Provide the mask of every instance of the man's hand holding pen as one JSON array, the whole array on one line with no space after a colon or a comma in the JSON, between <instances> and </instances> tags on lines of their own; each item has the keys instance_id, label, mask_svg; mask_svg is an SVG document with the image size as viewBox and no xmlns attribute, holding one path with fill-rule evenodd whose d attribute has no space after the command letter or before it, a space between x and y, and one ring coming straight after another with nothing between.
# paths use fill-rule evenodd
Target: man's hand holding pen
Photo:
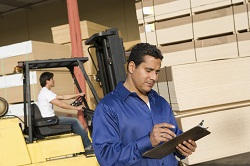
<instances>
[{"instance_id":1,"label":"man's hand holding pen","mask_svg":"<svg viewBox=\"0 0 250 166\"><path fill-rule=\"evenodd\" d=\"M154 126L150 134L150 140L153 147L154 147L161 143L162 142L166 142L176 137L176 135L173 131L173 130L175 127L174 125L166 123L161 123L154 125ZM186 156L186 157L192 154L195 150L197 146L195 142L196 141L190 140L186 140L188 141L184 141L181 145L180 143L176 148L181 155Z\"/></svg>"}]
</instances>

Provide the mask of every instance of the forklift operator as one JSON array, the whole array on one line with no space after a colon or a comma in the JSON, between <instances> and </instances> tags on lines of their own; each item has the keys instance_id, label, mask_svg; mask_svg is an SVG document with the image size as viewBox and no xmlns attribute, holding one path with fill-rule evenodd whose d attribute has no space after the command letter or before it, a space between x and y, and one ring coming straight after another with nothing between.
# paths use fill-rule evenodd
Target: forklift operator
<instances>
[{"instance_id":1,"label":"forklift operator","mask_svg":"<svg viewBox=\"0 0 250 166\"><path fill-rule=\"evenodd\" d=\"M54 87L54 82L53 78L54 74L50 72L45 72L41 74L40 79L40 84L42 88L39 93L38 98L38 103L37 103L43 118L56 116L55 115L55 113L53 109L53 105L55 105L64 109L78 110L82 110L83 105L78 106L76 107L62 101L62 100L66 100L75 98L79 96L83 96L83 93L76 94L70 95L64 95L60 96L51 91L51 88ZM59 121L59 124L67 124L72 126L72 128L73 132L81 136L85 150L85 151L92 150L92 145L88 137L87 133L82 126L78 119L71 117L64 117L60 116L62 117L58 117Z\"/></svg>"},{"instance_id":2,"label":"forklift operator","mask_svg":"<svg viewBox=\"0 0 250 166\"><path fill-rule=\"evenodd\" d=\"M128 60L127 70L128 70L125 82L120 82L114 91L106 95L99 103L95 111L93 123L93 144L96 156L100 165L105 166L158 166L162 165L169 166L177 166L178 162L176 156L182 159L192 154L196 148L196 143L192 140L185 141L176 147L176 152L172 153L161 159L156 159L144 158L142 154L163 142L167 142L183 132L178 127L174 116L170 106L166 100L155 92L152 88L157 80L163 57L159 49L154 46L147 43L140 43L133 47Z\"/></svg>"}]
</instances>

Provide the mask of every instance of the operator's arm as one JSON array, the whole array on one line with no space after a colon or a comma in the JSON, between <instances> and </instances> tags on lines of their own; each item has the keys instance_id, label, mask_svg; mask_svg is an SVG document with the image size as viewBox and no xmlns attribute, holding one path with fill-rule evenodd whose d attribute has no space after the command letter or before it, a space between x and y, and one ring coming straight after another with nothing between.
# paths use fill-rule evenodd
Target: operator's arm
<instances>
[{"instance_id":1,"label":"operator's arm","mask_svg":"<svg viewBox=\"0 0 250 166\"><path fill-rule=\"evenodd\" d=\"M96 156L100 165L105 166L123 165L126 166L132 165L142 159L142 153L152 148L151 141L150 143L149 133L144 133L146 135L128 144L124 144L121 140L120 136L121 136L119 128L119 124L118 117L115 111L112 110L107 106L101 103L100 102L95 111L93 123L93 144L95 151Z\"/></svg>"},{"instance_id":2,"label":"operator's arm","mask_svg":"<svg viewBox=\"0 0 250 166\"><path fill-rule=\"evenodd\" d=\"M76 107L62 101L56 98L50 101L51 104L52 102L52 104L65 109L76 110L81 110L83 106L83 105L78 106Z\"/></svg>"},{"instance_id":3,"label":"operator's arm","mask_svg":"<svg viewBox=\"0 0 250 166\"><path fill-rule=\"evenodd\" d=\"M78 94L64 95L58 95L57 94L56 99L63 100L67 100L72 99L77 97L82 96L85 94L83 93L78 93Z\"/></svg>"}]
</instances>

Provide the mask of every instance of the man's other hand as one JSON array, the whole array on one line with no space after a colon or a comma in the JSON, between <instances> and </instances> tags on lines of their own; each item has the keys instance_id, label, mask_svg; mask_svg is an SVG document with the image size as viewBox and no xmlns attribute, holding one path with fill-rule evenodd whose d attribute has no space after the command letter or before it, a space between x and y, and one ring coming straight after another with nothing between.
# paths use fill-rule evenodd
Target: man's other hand
<instances>
[{"instance_id":1,"label":"man's other hand","mask_svg":"<svg viewBox=\"0 0 250 166\"><path fill-rule=\"evenodd\" d=\"M194 152L195 152L197 146L195 142L196 141L190 140L186 141L182 142L184 143L178 145L176 148L180 153L186 157L190 155Z\"/></svg>"},{"instance_id":2,"label":"man's other hand","mask_svg":"<svg viewBox=\"0 0 250 166\"><path fill-rule=\"evenodd\" d=\"M77 94L80 96L84 96L86 94L82 92L82 93Z\"/></svg>"},{"instance_id":3,"label":"man's other hand","mask_svg":"<svg viewBox=\"0 0 250 166\"><path fill-rule=\"evenodd\" d=\"M150 140L153 147L157 146L160 142L166 142L174 138L175 137L176 137L175 133L170 129L174 129L175 127L174 125L166 123L160 123L155 125L154 126L150 134Z\"/></svg>"}]
</instances>

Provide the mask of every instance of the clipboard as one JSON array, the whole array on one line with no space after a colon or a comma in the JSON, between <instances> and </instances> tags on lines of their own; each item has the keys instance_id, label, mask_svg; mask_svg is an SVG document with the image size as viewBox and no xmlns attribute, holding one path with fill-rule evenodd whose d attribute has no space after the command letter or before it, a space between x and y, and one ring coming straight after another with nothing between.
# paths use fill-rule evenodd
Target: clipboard
<instances>
[{"instance_id":1,"label":"clipboard","mask_svg":"<svg viewBox=\"0 0 250 166\"><path fill-rule=\"evenodd\" d=\"M143 157L146 157L154 159L160 159L176 151L176 146L179 144L183 143L183 141L186 141L190 139L196 141L210 134L211 132L207 130L207 128L202 127L202 125L204 121L203 120L200 124L183 133L171 140L167 142L161 144L155 147L154 148L143 153Z\"/></svg>"}]
</instances>

